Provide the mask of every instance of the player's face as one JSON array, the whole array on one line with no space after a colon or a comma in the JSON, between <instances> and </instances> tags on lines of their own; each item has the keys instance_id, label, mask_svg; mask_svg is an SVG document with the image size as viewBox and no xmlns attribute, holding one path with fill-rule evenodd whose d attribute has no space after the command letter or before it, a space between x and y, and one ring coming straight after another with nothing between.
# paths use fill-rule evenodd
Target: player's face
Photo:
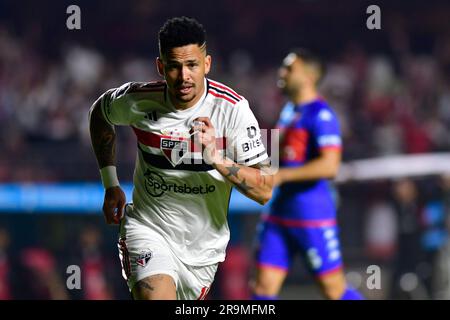
<instances>
[{"instance_id":1,"label":"player's face","mask_svg":"<svg viewBox=\"0 0 450 320\"><path fill-rule=\"evenodd\" d=\"M193 106L200 98L204 91L204 81L205 75L209 73L211 62L211 57L206 55L205 46L201 47L195 44L174 48L157 60L158 72L164 76L168 86L169 94L173 103L177 107L187 108Z\"/></svg>"},{"instance_id":2,"label":"player's face","mask_svg":"<svg viewBox=\"0 0 450 320\"><path fill-rule=\"evenodd\" d=\"M284 93L289 94L287 95L295 94L305 86L308 80L307 72L304 64L296 55L291 53L283 60L283 63L278 72L279 77L278 86L282 89Z\"/></svg>"}]
</instances>

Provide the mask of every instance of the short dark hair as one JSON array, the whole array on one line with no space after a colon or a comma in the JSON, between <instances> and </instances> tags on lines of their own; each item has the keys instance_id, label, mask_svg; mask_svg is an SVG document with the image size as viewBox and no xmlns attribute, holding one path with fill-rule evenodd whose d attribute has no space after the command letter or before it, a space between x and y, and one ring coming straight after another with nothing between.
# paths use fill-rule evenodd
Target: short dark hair
<instances>
[{"instance_id":1,"label":"short dark hair","mask_svg":"<svg viewBox=\"0 0 450 320\"><path fill-rule=\"evenodd\" d=\"M169 50L174 48L192 44L196 44L201 47L206 43L206 32L203 26L196 19L183 16L184 17L175 17L168 20L165 23L159 31L159 50L161 55L167 53Z\"/></svg>"},{"instance_id":2,"label":"short dark hair","mask_svg":"<svg viewBox=\"0 0 450 320\"><path fill-rule=\"evenodd\" d=\"M325 67L320 57L310 50L305 48L296 48L292 50L289 52L293 53L301 60L306 64L309 65L316 67L319 72L319 82L323 76L325 72Z\"/></svg>"}]
</instances>

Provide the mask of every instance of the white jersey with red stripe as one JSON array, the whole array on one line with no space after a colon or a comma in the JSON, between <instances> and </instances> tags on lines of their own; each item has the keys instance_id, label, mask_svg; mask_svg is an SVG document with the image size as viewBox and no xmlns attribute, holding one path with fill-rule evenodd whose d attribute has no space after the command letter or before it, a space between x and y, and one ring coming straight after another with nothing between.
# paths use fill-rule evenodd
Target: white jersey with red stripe
<instances>
[{"instance_id":1,"label":"white jersey with red stripe","mask_svg":"<svg viewBox=\"0 0 450 320\"><path fill-rule=\"evenodd\" d=\"M202 153L191 143L189 131L196 117L209 117L215 129L218 149L226 153L227 157L240 164L251 166L269 158L262 142L258 123L250 108L247 100L225 85L205 78L205 90L200 100L193 106L185 110L176 110L169 99L165 82L132 82L115 89L111 89L104 93L101 99L102 112L106 120L113 125L130 125L138 138L138 152L134 174L133 207L134 217L163 236L179 259L189 265L207 265L225 260L225 251L229 238L229 229L227 221L227 213L232 184L211 166L202 159Z\"/></svg>"}]
</instances>

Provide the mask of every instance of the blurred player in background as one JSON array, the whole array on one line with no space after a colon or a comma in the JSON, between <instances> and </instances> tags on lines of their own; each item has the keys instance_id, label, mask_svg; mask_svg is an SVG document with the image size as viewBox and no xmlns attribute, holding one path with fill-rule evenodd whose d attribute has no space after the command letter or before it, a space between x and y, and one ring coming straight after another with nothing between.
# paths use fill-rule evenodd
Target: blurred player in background
<instances>
[{"instance_id":1,"label":"blurred player in background","mask_svg":"<svg viewBox=\"0 0 450 320\"><path fill-rule=\"evenodd\" d=\"M228 203L232 187L236 187L248 197L262 204L266 203L272 196L273 176L264 173L270 162L261 139L258 123L249 106L248 101L227 86L206 78L211 66L211 57L206 50L206 33L202 25L194 19L183 17L168 20L159 32L159 43L160 55L157 59L157 69L166 81L138 83L132 82L106 92L93 104L90 114L90 128L92 144L97 158L105 190L105 196L103 209L107 223L120 223L119 247L124 276L135 299L204 299L214 278L219 263L225 259L225 251L229 238L229 228L227 222ZM115 164L115 136L114 125L126 125L131 127L137 136L138 148L134 179L133 204L125 206L125 196L119 185Z\"/></svg>"},{"instance_id":2,"label":"blurred player in background","mask_svg":"<svg viewBox=\"0 0 450 320\"><path fill-rule=\"evenodd\" d=\"M280 130L281 139L280 162L280 169L274 177L274 184L280 186L274 198L268 215L264 215L260 227L256 260L257 266L257 274L253 289L255 299L276 299L296 253L300 253L307 262L308 268L319 285L324 296L329 299L362 299L361 295L355 290L348 287L345 279L336 223L336 207L328 179L335 178L341 161L341 136L337 117L329 105L318 96L317 85L323 72L321 62L307 50L302 49L288 54L284 60L279 72L279 85L290 100L283 109L277 126Z\"/></svg>"}]
</instances>

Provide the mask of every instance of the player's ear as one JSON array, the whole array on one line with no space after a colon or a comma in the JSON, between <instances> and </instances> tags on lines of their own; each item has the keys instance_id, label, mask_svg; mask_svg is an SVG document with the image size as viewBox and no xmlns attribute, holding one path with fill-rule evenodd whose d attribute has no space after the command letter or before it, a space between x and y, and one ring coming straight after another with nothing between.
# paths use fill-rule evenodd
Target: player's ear
<instances>
[{"instance_id":1,"label":"player's ear","mask_svg":"<svg viewBox=\"0 0 450 320\"><path fill-rule=\"evenodd\" d=\"M162 76L164 76L164 68L163 63L160 57L157 57L156 60L156 64L158 73Z\"/></svg>"},{"instance_id":2,"label":"player's ear","mask_svg":"<svg viewBox=\"0 0 450 320\"><path fill-rule=\"evenodd\" d=\"M211 67L211 59L212 59L210 55L206 55L205 60L205 74L206 76L209 72Z\"/></svg>"}]
</instances>

